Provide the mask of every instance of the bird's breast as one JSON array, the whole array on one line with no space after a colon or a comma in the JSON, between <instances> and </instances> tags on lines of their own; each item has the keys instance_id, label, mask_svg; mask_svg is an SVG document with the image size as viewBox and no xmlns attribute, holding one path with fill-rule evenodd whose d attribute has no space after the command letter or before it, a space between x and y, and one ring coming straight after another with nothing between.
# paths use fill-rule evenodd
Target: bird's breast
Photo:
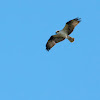
<instances>
[{"instance_id":1,"label":"bird's breast","mask_svg":"<svg viewBox=\"0 0 100 100\"><path fill-rule=\"evenodd\" d=\"M66 38L68 36L67 33L68 32L63 31L59 31L61 32L56 33L62 37Z\"/></svg>"}]
</instances>

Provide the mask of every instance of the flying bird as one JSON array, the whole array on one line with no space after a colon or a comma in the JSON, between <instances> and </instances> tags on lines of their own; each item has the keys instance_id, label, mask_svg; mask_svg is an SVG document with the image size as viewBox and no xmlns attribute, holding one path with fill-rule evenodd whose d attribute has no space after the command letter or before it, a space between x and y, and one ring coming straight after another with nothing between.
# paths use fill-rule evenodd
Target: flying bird
<instances>
[{"instance_id":1,"label":"flying bird","mask_svg":"<svg viewBox=\"0 0 100 100\"><path fill-rule=\"evenodd\" d=\"M64 40L65 39L67 39L71 42L75 41L73 40L75 39L69 36L73 31L77 24L80 23L81 19L82 18L76 18L74 19L73 19L67 22L64 28L61 30L56 31L56 35L52 35L47 42L46 47L47 52L48 51L57 43Z\"/></svg>"}]
</instances>

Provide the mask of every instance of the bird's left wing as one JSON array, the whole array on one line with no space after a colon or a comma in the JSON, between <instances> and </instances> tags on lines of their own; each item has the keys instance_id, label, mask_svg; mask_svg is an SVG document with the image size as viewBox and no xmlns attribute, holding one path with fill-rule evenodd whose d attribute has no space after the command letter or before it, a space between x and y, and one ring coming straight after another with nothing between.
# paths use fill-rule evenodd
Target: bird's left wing
<instances>
[{"instance_id":1,"label":"bird's left wing","mask_svg":"<svg viewBox=\"0 0 100 100\"><path fill-rule=\"evenodd\" d=\"M68 32L68 35L71 34L71 33L79 22L81 21L81 18L75 18L75 19L68 21L63 29L63 30Z\"/></svg>"},{"instance_id":2,"label":"bird's left wing","mask_svg":"<svg viewBox=\"0 0 100 100\"><path fill-rule=\"evenodd\" d=\"M46 50L48 51L57 43L64 40L66 38L64 38L57 34L58 35L52 35L48 41L46 45Z\"/></svg>"}]
</instances>

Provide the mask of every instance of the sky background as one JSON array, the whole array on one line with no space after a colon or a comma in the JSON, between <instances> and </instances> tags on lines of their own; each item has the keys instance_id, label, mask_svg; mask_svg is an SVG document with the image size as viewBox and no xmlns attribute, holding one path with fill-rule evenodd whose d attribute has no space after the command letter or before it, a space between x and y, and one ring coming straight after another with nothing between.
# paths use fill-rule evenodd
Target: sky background
<instances>
[{"instance_id":1,"label":"sky background","mask_svg":"<svg viewBox=\"0 0 100 100\"><path fill-rule=\"evenodd\" d=\"M100 100L100 0L1 0L0 3L0 100ZM70 36L75 37L75 42L70 43L67 39L61 42L56 45L48 52L45 48L46 43L50 36L55 34L56 30L61 30L65 25L66 22L72 19L77 18L75 17L79 17L83 20L78 24L73 32Z\"/></svg>"}]
</instances>

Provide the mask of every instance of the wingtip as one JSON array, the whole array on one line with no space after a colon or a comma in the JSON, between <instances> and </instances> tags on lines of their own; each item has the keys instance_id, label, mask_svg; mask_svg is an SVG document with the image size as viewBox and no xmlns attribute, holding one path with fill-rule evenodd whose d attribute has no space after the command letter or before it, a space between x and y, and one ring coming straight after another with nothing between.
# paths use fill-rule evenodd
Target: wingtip
<instances>
[{"instance_id":1,"label":"wingtip","mask_svg":"<svg viewBox=\"0 0 100 100\"><path fill-rule=\"evenodd\" d=\"M47 49L45 50L49 52L50 49Z\"/></svg>"},{"instance_id":2,"label":"wingtip","mask_svg":"<svg viewBox=\"0 0 100 100\"><path fill-rule=\"evenodd\" d=\"M78 21L81 22L81 18L77 17L77 18L74 19Z\"/></svg>"},{"instance_id":3,"label":"wingtip","mask_svg":"<svg viewBox=\"0 0 100 100\"><path fill-rule=\"evenodd\" d=\"M47 47L46 46L46 50L49 51L51 49Z\"/></svg>"}]
</instances>

